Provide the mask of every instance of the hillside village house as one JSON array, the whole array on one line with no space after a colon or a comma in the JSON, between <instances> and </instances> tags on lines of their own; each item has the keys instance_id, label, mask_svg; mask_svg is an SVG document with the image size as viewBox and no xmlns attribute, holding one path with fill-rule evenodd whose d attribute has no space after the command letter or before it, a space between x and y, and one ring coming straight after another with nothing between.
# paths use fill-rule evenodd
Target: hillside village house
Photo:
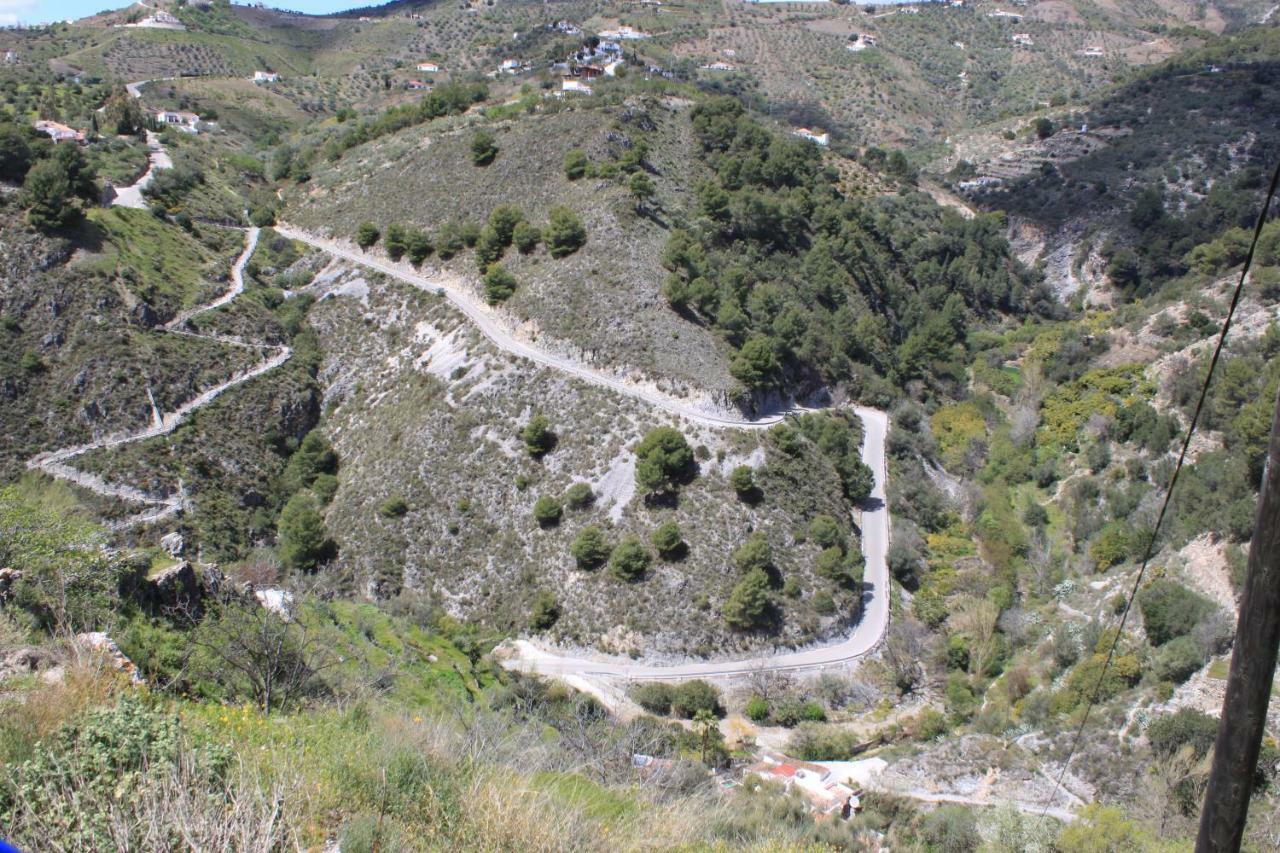
<instances>
[{"instance_id":1,"label":"hillside village house","mask_svg":"<svg viewBox=\"0 0 1280 853\"><path fill-rule=\"evenodd\" d=\"M766 754L761 762L745 768L746 772L780 783L789 790L795 790L802 795L814 812L825 815L838 814L845 819L861 809L858 791L838 780L830 770L819 765L779 756Z\"/></svg>"},{"instance_id":2,"label":"hillside village house","mask_svg":"<svg viewBox=\"0 0 1280 853\"><path fill-rule=\"evenodd\" d=\"M807 139L814 142L820 146L825 147L829 146L829 133L825 132L819 132L806 128L798 128L792 130L792 135Z\"/></svg>"},{"instance_id":3,"label":"hillside village house","mask_svg":"<svg viewBox=\"0 0 1280 853\"><path fill-rule=\"evenodd\" d=\"M162 125L175 128L184 132L197 133L202 129L203 124L199 116L193 112L157 110L153 114L156 121Z\"/></svg>"},{"instance_id":4,"label":"hillside village house","mask_svg":"<svg viewBox=\"0 0 1280 853\"><path fill-rule=\"evenodd\" d=\"M614 30L603 30L598 33L599 37L603 39L618 41L623 40L636 40L649 38L649 34L636 30L629 26L623 25Z\"/></svg>"},{"instance_id":5,"label":"hillside village house","mask_svg":"<svg viewBox=\"0 0 1280 853\"><path fill-rule=\"evenodd\" d=\"M405 89L412 90L431 91L433 87L430 84L420 80L409 80L405 85Z\"/></svg>"},{"instance_id":6,"label":"hillside village house","mask_svg":"<svg viewBox=\"0 0 1280 853\"><path fill-rule=\"evenodd\" d=\"M436 63L428 62L417 63L416 70L420 72L431 73L438 73L441 69Z\"/></svg>"},{"instance_id":7,"label":"hillside village house","mask_svg":"<svg viewBox=\"0 0 1280 853\"><path fill-rule=\"evenodd\" d=\"M34 123L35 129L50 136L54 143L67 141L74 142L82 142L86 139L84 133L68 126L54 121L40 120Z\"/></svg>"},{"instance_id":8,"label":"hillside village house","mask_svg":"<svg viewBox=\"0 0 1280 853\"><path fill-rule=\"evenodd\" d=\"M157 10L153 15L143 18L136 23L120 25L124 27L137 28L149 28L185 31L186 27L177 17L164 10Z\"/></svg>"},{"instance_id":9,"label":"hillside village house","mask_svg":"<svg viewBox=\"0 0 1280 853\"><path fill-rule=\"evenodd\" d=\"M265 71L254 71L253 82L258 83L272 83L279 82L280 76L278 73Z\"/></svg>"},{"instance_id":10,"label":"hillside village house","mask_svg":"<svg viewBox=\"0 0 1280 853\"><path fill-rule=\"evenodd\" d=\"M562 93L574 93L592 95L593 91L592 87L578 79L570 78L565 78L562 82Z\"/></svg>"}]
</instances>

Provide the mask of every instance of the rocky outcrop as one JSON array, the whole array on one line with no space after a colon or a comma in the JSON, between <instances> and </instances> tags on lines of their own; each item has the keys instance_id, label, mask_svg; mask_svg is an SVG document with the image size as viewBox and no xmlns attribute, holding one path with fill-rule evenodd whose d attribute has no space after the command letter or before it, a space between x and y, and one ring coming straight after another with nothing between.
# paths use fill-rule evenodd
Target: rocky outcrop
<instances>
[{"instance_id":1,"label":"rocky outcrop","mask_svg":"<svg viewBox=\"0 0 1280 853\"><path fill-rule=\"evenodd\" d=\"M185 541L182 535L175 531L164 535L160 540L160 546L172 559L180 559L183 555L185 551Z\"/></svg>"},{"instance_id":2,"label":"rocky outcrop","mask_svg":"<svg viewBox=\"0 0 1280 853\"><path fill-rule=\"evenodd\" d=\"M11 568L0 568L0 602L6 601L12 594L17 584L23 576L21 571Z\"/></svg>"},{"instance_id":3,"label":"rocky outcrop","mask_svg":"<svg viewBox=\"0 0 1280 853\"><path fill-rule=\"evenodd\" d=\"M136 685L144 684L145 680L142 676L137 666L105 632L89 632L76 635L76 639L90 648L102 652L110 663L117 669L129 676L131 682Z\"/></svg>"}]
</instances>

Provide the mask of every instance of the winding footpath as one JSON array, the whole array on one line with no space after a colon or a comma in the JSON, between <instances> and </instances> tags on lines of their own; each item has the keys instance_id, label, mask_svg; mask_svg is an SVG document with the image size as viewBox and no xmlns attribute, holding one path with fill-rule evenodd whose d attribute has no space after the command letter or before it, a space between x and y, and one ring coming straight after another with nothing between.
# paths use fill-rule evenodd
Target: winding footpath
<instances>
[{"instance_id":1,"label":"winding footpath","mask_svg":"<svg viewBox=\"0 0 1280 853\"><path fill-rule=\"evenodd\" d=\"M863 460L876 475L872 495L862 509L860 527L865 558L863 612L853 632L838 642L732 661L701 661L671 665L645 664L618 657L559 654L525 639L506 644L503 664L510 668L550 675L629 680L680 680L696 678L729 679L767 671L807 672L850 663L876 648L887 631L890 616L888 556L890 522L886 499L887 466L885 449L890 418L883 411L862 407L851 407L864 423ZM777 413L754 420L733 417L670 395L649 384L636 382L539 348L517 336L455 276L421 274L406 263L368 255L355 247L285 225L275 226L279 233L352 263L380 272L422 290L445 295L499 349L595 385L622 394L702 425L719 429L764 429L781 422L789 413Z\"/></svg>"},{"instance_id":2,"label":"winding footpath","mask_svg":"<svg viewBox=\"0 0 1280 853\"><path fill-rule=\"evenodd\" d=\"M173 161L161 143L158 136L155 132L148 130L146 134L149 164L147 170L132 185L116 188L116 196L111 200L111 205L138 209L144 209L148 206L141 192L153 181L156 171L173 168Z\"/></svg>"},{"instance_id":3,"label":"winding footpath","mask_svg":"<svg viewBox=\"0 0 1280 853\"><path fill-rule=\"evenodd\" d=\"M231 286L226 292L211 302L180 314L161 328L165 332L242 348L273 351L269 358L190 399L171 412L160 413L152 399L153 415L152 423L144 428L103 437L81 445L44 452L27 461L28 468L74 484L102 496L146 505L148 509L111 525L115 530L156 521L181 513L190 505L181 482L176 494L157 496L128 485L109 482L100 475L78 470L69 463L78 457L95 450L115 448L171 433L193 413L213 402L223 394L284 364L293 354L288 346L251 343L234 337L190 331L185 326L192 318L230 303L244 291L244 268L256 248L260 233L258 227L246 230L244 247L231 268Z\"/></svg>"}]
</instances>

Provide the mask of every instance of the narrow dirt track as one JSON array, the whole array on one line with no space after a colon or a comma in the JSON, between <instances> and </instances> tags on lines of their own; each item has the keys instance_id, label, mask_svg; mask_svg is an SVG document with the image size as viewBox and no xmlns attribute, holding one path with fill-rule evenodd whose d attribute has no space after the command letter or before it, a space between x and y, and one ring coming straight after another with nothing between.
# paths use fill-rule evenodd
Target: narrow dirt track
<instances>
[{"instance_id":1,"label":"narrow dirt track","mask_svg":"<svg viewBox=\"0 0 1280 853\"><path fill-rule=\"evenodd\" d=\"M527 640L512 641L504 647L504 667L539 673L630 680L713 678L733 678L764 671L804 672L846 664L867 654L881 642L890 621L888 560L890 525L886 492L887 470L885 449L890 422L886 412L862 407L851 407L864 423L863 459L876 476L872 496L863 508L861 530L865 558L863 612L859 622L847 637L834 643L732 661L705 661L666 665L648 665L621 658L559 654ZM377 271L422 290L443 293L498 349L562 372L596 386L606 388L703 425L719 429L763 429L774 425L786 418L786 411L753 421L718 413L664 393L649 385L636 383L565 357L547 352L520 338L457 277L446 275L423 276L407 264L373 256L356 248L285 225L277 225L277 232L350 262Z\"/></svg>"},{"instance_id":2,"label":"narrow dirt track","mask_svg":"<svg viewBox=\"0 0 1280 853\"><path fill-rule=\"evenodd\" d=\"M228 336L196 333L181 328L192 318L230 303L244 291L244 268L257 246L260 231L257 227L246 230L244 247L231 268L231 288L212 302L180 314L161 329L168 333L215 341L222 344L252 349L275 350L271 356L253 367L239 372L226 381L204 391L169 413L158 413L149 427L102 437L81 445L44 452L28 460L27 467L64 481L70 482L102 496L147 505L149 509L111 525L115 530L156 521L176 514L187 508L188 500L180 483L176 494L156 496L129 485L109 482L99 475L81 471L67 463L93 450L115 448L167 434L173 431L193 413L213 402L225 393L284 364L293 355L290 347L245 342Z\"/></svg>"}]
</instances>

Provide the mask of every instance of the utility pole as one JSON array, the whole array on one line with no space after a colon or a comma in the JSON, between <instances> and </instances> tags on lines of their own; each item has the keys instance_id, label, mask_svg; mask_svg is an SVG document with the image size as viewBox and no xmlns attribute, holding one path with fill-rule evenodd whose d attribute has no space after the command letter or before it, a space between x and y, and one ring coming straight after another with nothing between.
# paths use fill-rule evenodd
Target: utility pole
<instances>
[{"instance_id":1,"label":"utility pole","mask_svg":"<svg viewBox=\"0 0 1280 853\"><path fill-rule=\"evenodd\" d=\"M1221 720L1215 743L1215 752L1199 827L1195 853L1234 853L1240 849L1270 700L1280 638L1280 400L1278 396L1272 427L1249 558Z\"/></svg>"}]
</instances>

